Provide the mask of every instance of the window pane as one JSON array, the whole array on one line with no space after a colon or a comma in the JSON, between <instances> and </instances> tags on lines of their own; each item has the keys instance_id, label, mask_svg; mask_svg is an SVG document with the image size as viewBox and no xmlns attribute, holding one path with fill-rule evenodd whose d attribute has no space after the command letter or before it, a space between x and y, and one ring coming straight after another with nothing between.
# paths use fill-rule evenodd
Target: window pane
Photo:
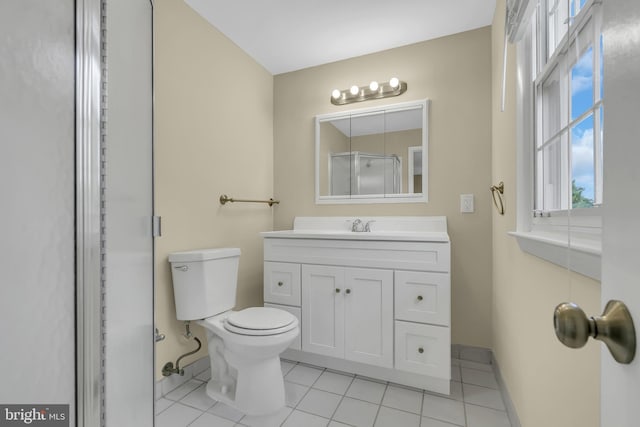
<instances>
[{"instance_id":1,"label":"window pane","mask_svg":"<svg viewBox=\"0 0 640 427\"><path fill-rule=\"evenodd\" d=\"M537 170L538 174L542 176L538 191L542 192L542 209L546 211L555 210L568 209L567 172L568 158L566 144L566 133L560 138L556 138L553 142L546 146L539 152Z\"/></svg>"},{"instance_id":2,"label":"window pane","mask_svg":"<svg viewBox=\"0 0 640 427\"><path fill-rule=\"evenodd\" d=\"M546 142L560 131L561 125L561 94L558 68L557 66L542 84L542 130L543 140L538 143L542 144Z\"/></svg>"},{"instance_id":3,"label":"window pane","mask_svg":"<svg viewBox=\"0 0 640 427\"><path fill-rule=\"evenodd\" d=\"M571 170L572 182L572 207L575 208L593 206L595 191L594 139L594 124L593 115L590 115L571 129L571 151L572 166Z\"/></svg>"},{"instance_id":4,"label":"window pane","mask_svg":"<svg viewBox=\"0 0 640 427\"><path fill-rule=\"evenodd\" d=\"M547 8L548 22L547 29L548 51L548 55L547 59L551 57L567 32L569 23L568 17L569 5L567 0L547 0Z\"/></svg>"},{"instance_id":5,"label":"window pane","mask_svg":"<svg viewBox=\"0 0 640 427\"><path fill-rule=\"evenodd\" d=\"M575 17L580 11L584 6L586 2L586 0L569 0L570 2L570 15L571 17Z\"/></svg>"},{"instance_id":6,"label":"window pane","mask_svg":"<svg viewBox=\"0 0 640 427\"><path fill-rule=\"evenodd\" d=\"M604 60L603 55L603 37L604 36L600 35L599 40L599 79L600 84L599 93L599 99L603 99L604 94L603 93L603 80L604 76L603 69Z\"/></svg>"},{"instance_id":7,"label":"window pane","mask_svg":"<svg viewBox=\"0 0 640 427\"><path fill-rule=\"evenodd\" d=\"M595 198L594 203L598 204L602 204L603 198L603 144L603 114L604 114L602 105L599 109L599 130L596 135L597 139L595 146L596 162L595 160L596 175L596 179Z\"/></svg>"},{"instance_id":8,"label":"window pane","mask_svg":"<svg viewBox=\"0 0 640 427\"><path fill-rule=\"evenodd\" d=\"M589 47L579 59L571 68L571 121L575 120L582 114L592 107L594 91L593 84L594 77L593 70L593 48Z\"/></svg>"}]
</instances>

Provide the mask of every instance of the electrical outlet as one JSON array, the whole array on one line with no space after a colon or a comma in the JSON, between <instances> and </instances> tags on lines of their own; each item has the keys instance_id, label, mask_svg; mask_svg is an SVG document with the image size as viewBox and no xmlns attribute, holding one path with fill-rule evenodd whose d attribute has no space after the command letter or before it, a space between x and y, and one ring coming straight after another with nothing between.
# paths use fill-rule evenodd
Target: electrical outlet
<instances>
[{"instance_id":1,"label":"electrical outlet","mask_svg":"<svg viewBox=\"0 0 640 427\"><path fill-rule=\"evenodd\" d=\"M460 197L460 212L463 213L473 213L474 211L474 195L472 194L461 194Z\"/></svg>"}]
</instances>

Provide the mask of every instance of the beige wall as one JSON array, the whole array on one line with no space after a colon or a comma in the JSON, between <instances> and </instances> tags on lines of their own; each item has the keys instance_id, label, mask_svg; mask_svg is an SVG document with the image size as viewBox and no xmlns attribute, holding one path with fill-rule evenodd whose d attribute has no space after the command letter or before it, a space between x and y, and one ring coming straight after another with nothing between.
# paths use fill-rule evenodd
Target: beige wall
<instances>
[{"instance_id":1,"label":"beige wall","mask_svg":"<svg viewBox=\"0 0 640 427\"><path fill-rule=\"evenodd\" d=\"M522 252L514 238L506 234L516 228L515 195L516 178L515 49L512 45L509 51L506 112L500 113L504 16L504 0L498 0L492 31L493 86L492 119L492 174L494 183L504 180L506 205L504 217L493 212L493 350L523 427L594 427L599 425L599 367L600 347L591 340L582 350L572 350L562 346L555 337L552 325L553 310L558 303L565 301L575 301L588 313L600 313L600 287L599 283Z\"/></svg>"},{"instance_id":2,"label":"beige wall","mask_svg":"<svg viewBox=\"0 0 640 427\"><path fill-rule=\"evenodd\" d=\"M265 205L239 204L220 205L218 199L221 194L242 198L270 198L273 192L273 79L271 75L198 15L181 0L156 0L154 5L155 69L155 207L157 215L162 215L162 237L156 239L156 325L167 338L156 345L158 378L163 365L195 347L193 342L180 337L185 328L176 319L173 292L167 256L169 252L212 247L241 247L241 254L238 289L238 307L262 305L262 241L258 232L272 230L272 209ZM205 350L181 362L183 366L205 354ZM204 339L202 328L195 326L196 335Z\"/></svg>"},{"instance_id":3,"label":"beige wall","mask_svg":"<svg viewBox=\"0 0 640 427\"><path fill-rule=\"evenodd\" d=\"M491 204L489 193L491 164L491 29L487 27L480 29L378 53L275 76L274 85L274 190L282 203L274 209L274 229L290 229L294 216L312 216L447 215L452 246L452 338L455 343L486 347L491 347ZM314 116L322 114L420 99L431 98L429 140L429 203L410 204L316 205L314 191ZM363 85L373 80L384 81L395 75L408 83L408 91L399 97L346 106L333 106L328 99L333 88L344 89L354 84ZM459 194L472 193L476 195L476 212L472 214L459 214Z\"/></svg>"}]
</instances>

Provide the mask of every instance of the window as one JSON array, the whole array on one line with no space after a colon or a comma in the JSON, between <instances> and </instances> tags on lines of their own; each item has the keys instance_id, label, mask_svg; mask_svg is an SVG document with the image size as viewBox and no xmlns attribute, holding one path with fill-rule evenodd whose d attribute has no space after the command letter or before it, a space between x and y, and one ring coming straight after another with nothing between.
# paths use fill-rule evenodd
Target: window
<instances>
[{"instance_id":1,"label":"window","mask_svg":"<svg viewBox=\"0 0 640 427\"><path fill-rule=\"evenodd\" d=\"M603 116L602 85L602 43L600 31L600 9L585 0L542 0L531 25L536 46L543 47L531 52L532 58L535 136L534 173L534 211L543 213L593 207L602 204L602 120Z\"/></svg>"},{"instance_id":2,"label":"window","mask_svg":"<svg viewBox=\"0 0 640 427\"><path fill-rule=\"evenodd\" d=\"M596 279L600 276L601 219L599 207L603 201L602 180L603 117L604 113L601 20L601 6L599 0L529 0L534 3L533 14L522 24L526 31L517 46L519 81L529 82L518 86L518 210L517 231L513 233L523 250Z\"/></svg>"}]
</instances>

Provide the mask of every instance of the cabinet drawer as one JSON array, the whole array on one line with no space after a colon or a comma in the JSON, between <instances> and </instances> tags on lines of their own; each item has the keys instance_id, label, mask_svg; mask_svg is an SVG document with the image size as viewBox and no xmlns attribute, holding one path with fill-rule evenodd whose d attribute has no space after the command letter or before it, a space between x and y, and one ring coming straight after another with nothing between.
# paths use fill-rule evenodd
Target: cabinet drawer
<instances>
[{"instance_id":1,"label":"cabinet drawer","mask_svg":"<svg viewBox=\"0 0 640 427\"><path fill-rule=\"evenodd\" d=\"M436 273L405 271L395 271L395 319L401 320L450 326L450 281L448 273Z\"/></svg>"},{"instance_id":2,"label":"cabinet drawer","mask_svg":"<svg viewBox=\"0 0 640 427\"><path fill-rule=\"evenodd\" d=\"M296 350L301 350L302 321L301 316L301 310L300 308L274 304L265 303L263 307L269 307L283 310L288 312L294 315L298 319L300 332L298 335L288 348Z\"/></svg>"},{"instance_id":3,"label":"cabinet drawer","mask_svg":"<svg viewBox=\"0 0 640 427\"><path fill-rule=\"evenodd\" d=\"M450 347L450 332L449 327L426 325L400 321L395 321L395 369L446 379L450 379L451 372Z\"/></svg>"},{"instance_id":4,"label":"cabinet drawer","mask_svg":"<svg viewBox=\"0 0 640 427\"><path fill-rule=\"evenodd\" d=\"M264 301L270 303L282 304L296 306L301 306L300 265L291 263L264 262Z\"/></svg>"}]
</instances>

